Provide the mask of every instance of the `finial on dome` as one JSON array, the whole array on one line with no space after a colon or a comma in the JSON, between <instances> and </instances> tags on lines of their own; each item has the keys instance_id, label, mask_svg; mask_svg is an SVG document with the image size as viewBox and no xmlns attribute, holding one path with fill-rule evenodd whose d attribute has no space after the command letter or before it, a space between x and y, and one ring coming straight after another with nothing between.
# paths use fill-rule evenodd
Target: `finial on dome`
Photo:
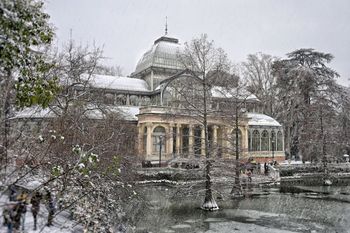
<instances>
[{"instance_id":1,"label":"finial on dome","mask_svg":"<svg viewBox=\"0 0 350 233\"><path fill-rule=\"evenodd\" d=\"M167 35L168 31L167 19L167 15L166 17L165 30L165 35Z\"/></svg>"}]
</instances>

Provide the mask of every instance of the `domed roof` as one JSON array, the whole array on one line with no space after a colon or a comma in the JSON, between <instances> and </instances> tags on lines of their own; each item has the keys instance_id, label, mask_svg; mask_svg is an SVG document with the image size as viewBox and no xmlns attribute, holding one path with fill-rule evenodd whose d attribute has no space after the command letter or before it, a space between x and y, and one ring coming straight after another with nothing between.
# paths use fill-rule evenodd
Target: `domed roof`
<instances>
[{"instance_id":1,"label":"domed roof","mask_svg":"<svg viewBox=\"0 0 350 233\"><path fill-rule=\"evenodd\" d=\"M134 74L136 74L150 67L166 68L173 69L181 69L181 65L178 59L178 55L181 51L183 47L179 43L178 39L166 36L163 36L156 40L150 50L144 53L144 54L137 64Z\"/></svg>"}]
</instances>

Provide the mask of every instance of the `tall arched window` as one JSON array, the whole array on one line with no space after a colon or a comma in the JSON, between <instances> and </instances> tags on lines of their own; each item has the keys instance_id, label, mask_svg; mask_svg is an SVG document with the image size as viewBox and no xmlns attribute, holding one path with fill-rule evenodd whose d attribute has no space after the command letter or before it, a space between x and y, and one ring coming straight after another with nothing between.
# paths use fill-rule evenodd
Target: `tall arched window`
<instances>
[{"instance_id":1,"label":"tall arched window","mask_svg":"<svg viewBox=\"0 0 350 233\"><path fill-rule=\"evenodd\" d=\"M196 126L194 129L194 152L195 156L200 156L201 152L201 131L202 131L200 126Z\"/></svg>"},{"instance_id":2,"label":"tall arched window","mask_svg":"<svg viewBox=\"0 0 350 233\"><path fill-rule=\"evenodd\" d=\"M271 135L270 146L270 150L272 151L276 151L276 135L275 131L271 131Z\"/></svg>"},{"instance_id":3,"label":"tall arched window","mask_svg":"<svg viewBox=\"0 0 350 233\"><path fill-rule=\"evenodd\" d=\"M116 104L119 105L126 105L126 96L122 94L120 94L116 96Z\"/></svg>"},{"instance_id":4,"label":"tall arched window","mask_svg":"<svg viewBox=\"0 0 350 233\"><path fill-rule=\"evenodd\" d=\"M143 145L142 149L143 147L143 152L145 153L147 149L146 150L147 146L147 127L144 127L143 138L143 143L142 147Z\"/></svg>"},{"instance_id":5,"label":"tall arched window","mask_svg":"<svg viewBox=\"0 0 350 233\"><path fill-rule=\"evenodd\" d=\"M269 134L267 130L265 130L262 132L261 139L261 150L264 151L268 151L269 149Z\"/></svg>"},{"instance_id":6,"label":"tall arched window","mask_svg":"<svg viewBox=\"0 0 350 233\"><path fill-rule=\"evenodd\" d=\"M283 135L281 131L278 131L277 136L277 150L279 151L283 151Z\"/></svg>"},{"instance_id":7,"label":"tall arched window","mask_svg":"<svg viewBox=\"0 0 350 233\"><path fill-rule=\"evenodd\" d=\"M129 99L130 99L130 105L134 106L138 106L139 104L139 102L138 104L139 100L138 96L134 95L131 95Z\"/></svg>"},{"instance_id":8,"label":"tall arched window","mask_svg":"<svg viewBox=\"0 0 350 233\"><path fill-rule=\"evenodd\" d=\"M233 151L235 154L236 148L236 130L235 128L232 132L231 138L232 136L232 143ZM240 152L241 148L241 144L242 134L240 129L238 129L238 149Z\"/></svg>"},{"instance_id":9,"label":"tall arched window","mask_svg":"<svg viewBox=\"0 0 350 233\"><path fill-rule=\"evenodd\" d=\"M155 153L159 153L160 149L160 142L162 146L162 152L163 154L166 150L165 145L166 138L165 137L165 128L161 126L157 126L153 131L152 137L153 145L153 152Z\"/></svg>"},{"instance_id":10,"label":"tall arched window","mask_svg":"<svg viewBox=\"0 0 350 233\"><path fill-rule=\"evenodd\" d=\"M260 151L260 134L258 130L254 130L253 132L252 139L252 151Z\"/></svg>"}]
</instances>

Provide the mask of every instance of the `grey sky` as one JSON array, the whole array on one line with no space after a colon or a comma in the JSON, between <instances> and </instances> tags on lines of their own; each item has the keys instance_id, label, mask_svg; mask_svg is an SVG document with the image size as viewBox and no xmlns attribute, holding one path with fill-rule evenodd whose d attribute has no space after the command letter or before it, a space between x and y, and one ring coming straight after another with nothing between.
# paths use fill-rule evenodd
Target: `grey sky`
<instances>
[{"instance_id":1,"label":"grey sky","mask_svg":"<svg viewBox=\"0 0 350 233\"><path fill-rule=\"evenodd\" d=\"M145 51L150 48L154 40L164 34L165 17L168 17L169 35L177 37L183 43L197 37L202 33L207 33L210 39L214 40L217 46L222 47L234 62L245 61L247 54L261 52L281 57L287 53L299 48L314 48L320 51L331 53L336 57L330 66L339 72L341 76L340 83L349 86L350 70L349 58L350 54L350 0L344 0L124 0L46 0L46 10L51 16L51 21L56 28L57 40L59 46L69 38L71 28L73 32L73 39L84 44L93 42L104 47L105 56L109 58L106 63L112 65L116 64L123 67L125 74L130 74L135 68L137 62Z\"/></svg>"}]
</instances>

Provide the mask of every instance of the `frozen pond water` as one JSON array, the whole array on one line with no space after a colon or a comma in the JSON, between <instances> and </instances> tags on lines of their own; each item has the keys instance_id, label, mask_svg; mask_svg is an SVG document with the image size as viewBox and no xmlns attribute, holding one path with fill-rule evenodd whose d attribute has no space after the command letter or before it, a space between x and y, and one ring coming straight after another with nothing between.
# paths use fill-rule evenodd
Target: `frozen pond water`
<instances>
[{"instance_id":1,"label":"frozen pond water","mask_svg":"<svg viewBox=\"0 0 350 233\"><path fill-rule=\"evenodd\" d=\"M216 232L267 232L275 233L279 232L283 233L292 232L334 232L343 233L350 232L350 187L296 187L293 189L281 192L279 188L255 188L250 190L246 197L239 199L232 199L228 197L223 197L217 200L221 210L214 212L207 212L198 208L203 200L203 191L192 192L188 195L179 189L162 186L148 186L141 189L140 191L145 193L149 204L143 212L139 215L137 223L137 232L205 232L209 233ZM229 193L229 188L223 188L224 193Z\"/></svg>"}]
</instances>

